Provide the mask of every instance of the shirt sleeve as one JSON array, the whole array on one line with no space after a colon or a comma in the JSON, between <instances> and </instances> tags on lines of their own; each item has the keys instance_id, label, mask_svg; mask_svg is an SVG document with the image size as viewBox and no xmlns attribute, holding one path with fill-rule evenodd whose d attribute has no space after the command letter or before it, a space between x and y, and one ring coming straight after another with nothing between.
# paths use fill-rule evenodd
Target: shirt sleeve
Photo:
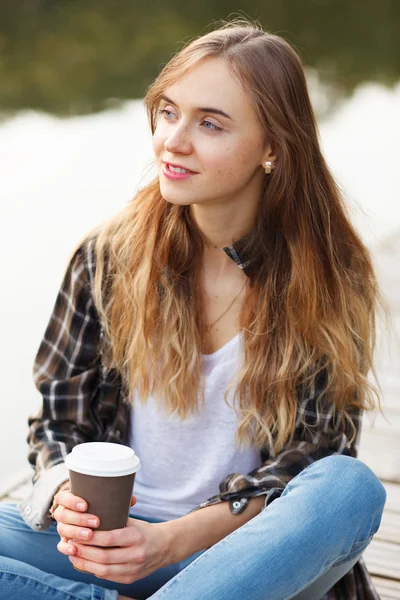
<instances>
[{"instance_id":1,"label":"shirt sleeve","mask_svg":"<svg viewBox=\"0 0 400 600\"><path fill-rule=\"evenodd\" d=\"M93 400L99 385L101 374L99 355L102 332L91 291L91 266L88 262L88 255L84 243L75 252L68 265L48 324L34 361L33 372L34 383L42 396L42 406L38 414L30 417L28 438L29 450L28 459L34 470L32 494L19 506L21 513L28 525L35 529L44 529L51 523L47 512L54 494L61 483L68 479L68 471L64 463L66 456L76 444L100 439L101 427Z\"/></svg>"},{"instance_id":2,"label":"shirt sleeve","mask_svg":"<svg viewBox=\"0 0 400 600\"><path fill-rule=\"evenodd\" d=\"M223 501L229 501L230 509L233 514L239 514L245 509L251 497L265 495L265 507L280 496L288 483L293 478L309 465L317 460L333 454L342 454L356 457L360 436L362 412L358 409L351 410L350 417L356 433L354 440L350 443L353 429L350 423L341 423L340 415L335 411L331 396L327 394L320 398L325 382L325 376L323 372L316 380L302 400L298 404L295 433L292 441L273 457L266 448L261 452L262 466L246 474L230 473L220 484L220 493L198 506L194 510Z\"/></svg>"}]
</instances>

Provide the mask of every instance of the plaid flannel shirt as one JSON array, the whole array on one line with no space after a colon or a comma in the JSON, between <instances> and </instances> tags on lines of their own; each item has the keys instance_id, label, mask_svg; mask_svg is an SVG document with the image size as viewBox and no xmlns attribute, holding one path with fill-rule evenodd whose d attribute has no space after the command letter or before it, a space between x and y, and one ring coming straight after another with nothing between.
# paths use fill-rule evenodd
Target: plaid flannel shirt
<instances>
[{"instance_id":1,"label":"plaid flannel shirt","mask_svg":"<svg viewBox=\"0 0 400 600\"><path fill-rule=\"evenodd\" d=\"M68 472L64 463L66 456L76 444L91 441L127 443L130 407L125 398L120 376L116 371L107 371L102 363L100 349L104 333L94 302L93 292L95 269L94 239L90 239L80 245L69 262L48 324L35 359L33 372L34 382L43 399L41 411L29 419L29 461L35 470L32 491L20 506L21 514L28 525L37 531L47 528L51 521L49 510L55 491L62 482L68 479ZM262 466L249 473L229 473L220 484L220 493L203 501L195 510L224 501L228 501L232 514L243 512L251 497L265 495L265 507L278 498L289 481L311 463L330 454L344 454L356 457L361 427L361 413L354 413L353 421L357 429L357 438L350 445L346 432L340 431L338 418L334 416L332 403L324 399L317 419L316 402L323 386L322 378L308 392L303 401L299 402L294 440L274 456L267 445L261 452ZM352 569L325 595L323 600L380 600L361 558ZM223 248L227 255L245 272L247 263L242 262L238 245Z\"/></svg>"}]
</instances>

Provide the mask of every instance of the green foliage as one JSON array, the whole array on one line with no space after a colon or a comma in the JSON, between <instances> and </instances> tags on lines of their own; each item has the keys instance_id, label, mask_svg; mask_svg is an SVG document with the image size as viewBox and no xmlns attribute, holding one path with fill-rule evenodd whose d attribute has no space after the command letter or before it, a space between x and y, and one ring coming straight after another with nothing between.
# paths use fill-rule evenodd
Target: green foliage
<instances>
[{"instance_id":1,"label":"green foliage","mask_svg":"<svg viewBox=\"0 0 400 600\"><path fill-rule=\"evenodd\" d=\"M293 43L300 53L305 64L316 68L324 81L348 95L361 82L371 80L391 85L399 79L400 4L394 0L283 0L248 0L241 5L229 0L203 0L199 3L185 4L180 0L150 0L141 3L135 0L14 0L0 3L0 111L5 113L27 108L37 109L60 115L83 114L97 111L126 99L143 97L148 86L162 67L181 46L183 42L203 33L212 21L242 15L259 20L268 30L281 35Z\"/></svg>"}]
</instances>

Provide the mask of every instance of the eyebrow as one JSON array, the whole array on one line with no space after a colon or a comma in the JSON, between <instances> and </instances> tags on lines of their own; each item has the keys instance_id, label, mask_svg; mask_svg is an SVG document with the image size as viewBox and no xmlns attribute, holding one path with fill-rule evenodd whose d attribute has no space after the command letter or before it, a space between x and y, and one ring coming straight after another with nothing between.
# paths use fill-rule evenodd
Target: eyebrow
<instances>
[{"instance_id":1,"label":"eyebrow","mask_svg":"<svg viewBox=\"0 0 400 600\"><path fill-rule=\"evenodd\" d=\"M197 107L196 110L200 112L212 113L220 115L225 117L231 120L234 120L227 113L219 109L210 107ZM164 94L163 93L160 97L161 100L164 100L169 103L175 105L173 106L177 106L176 102L175 102Z\"/></svg>"}]
</instances>

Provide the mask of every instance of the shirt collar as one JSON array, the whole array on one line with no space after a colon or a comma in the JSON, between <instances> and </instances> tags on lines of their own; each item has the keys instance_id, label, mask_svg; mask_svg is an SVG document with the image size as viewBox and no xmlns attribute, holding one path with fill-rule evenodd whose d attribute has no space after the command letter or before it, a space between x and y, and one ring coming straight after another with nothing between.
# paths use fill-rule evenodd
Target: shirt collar
<instances>
[{"instance_id":1,"label":"shirt collar","mask_svg":"<svg viewBox=\"0 0 400 600\"><path fill-rule=\"evenodd\" d=\"M238 267L246 273L246 267L250 264L251 260L245 260L243 251L241 249L241 239L231 245L223 248L224 252L236 263Z\"/></svg>"}]
</instances>

